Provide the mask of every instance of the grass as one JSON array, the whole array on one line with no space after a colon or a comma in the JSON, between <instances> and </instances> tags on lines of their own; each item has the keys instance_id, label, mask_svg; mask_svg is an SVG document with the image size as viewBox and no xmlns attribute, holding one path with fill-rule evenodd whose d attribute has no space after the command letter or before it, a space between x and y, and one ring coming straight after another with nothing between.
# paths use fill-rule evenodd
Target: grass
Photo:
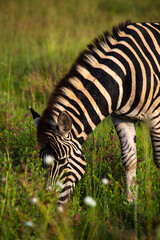
<instances>
[{"instance_id":1,"label":"grass","mask_svg":"<svg viewBox=\"0 0 160 240\"><path fill-rule=\"evenodd\" d=\"M137 124L137 152L138 156L137 183L138 196L135 205L131 205L126 202L125 189L125 176L121 161L119 141L109 118L104 121L88 138L83 147L84 152L87 159L87 170L85 176L77 185L64 212L58 212L56 206L57 197L55 192L45 192L44 187L44 173L38 155L39 150L36 143L36 132L28 108L31 104L40 113L44 108L51 89L67 71L80 51L96 36L106 30L111 30L112 26L128 19L135 21L159 21L160 2L156 0L154 2L150 0L128 1L121 0L109 1L100 0L94 1L89 0L50 1L26 0L22 1L14 0L1 0L0 27L0 87L0 130L0 239L46 239L57 239L62 240L71 239L124 239L160 239L160 174L153 163L151 143L146 127L140 123ZM84 200L85 196L92 196L97 204L95 208L85 205ZM100 182L103 177L109 179L109 184L104 185ZM32 202L33 197L37 199L36 203ZM27 221L31 222L30 226L25 225Z\"/></svg>"}]
</instances>

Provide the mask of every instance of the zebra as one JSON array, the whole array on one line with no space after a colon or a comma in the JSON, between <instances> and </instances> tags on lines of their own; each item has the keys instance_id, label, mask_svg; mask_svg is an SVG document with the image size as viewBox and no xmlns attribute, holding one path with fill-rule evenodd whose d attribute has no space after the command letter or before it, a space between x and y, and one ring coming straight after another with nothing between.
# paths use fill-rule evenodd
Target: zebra
<instances>
[{"instance_id":1,"label":"zebra","mask_svg":"<svg viewBox=\"0 0 160 240\"><path fill-rule=\"evenodd\" d=\"M81 179L85 172L86 166L86 160L82 150L82 145L89 135L103 119L110 115L120 141L122 162L124 166L126 178L126 197L129 202L134 202L135 198L134 193L131 189L135 184L137 160L136 145L136 124L137 120L148 121L152 143L153 151L153 158L157 167L160 168L160 23L134 23L127 21L112 29L112 33L106 31L89 44L86 49L78 57L68 72L58 83L49 97L48 104L41 116L30 107L37 130L37 140L40 147L40 156L43 160L43 165L50 168L50 173L46 174L46 183L52 186L56 183L58 176L62 184L62 188L59 197L58 204L62 205L67 203L69 196L73 191L77 182Z\"/></svg>"}]
</instances>

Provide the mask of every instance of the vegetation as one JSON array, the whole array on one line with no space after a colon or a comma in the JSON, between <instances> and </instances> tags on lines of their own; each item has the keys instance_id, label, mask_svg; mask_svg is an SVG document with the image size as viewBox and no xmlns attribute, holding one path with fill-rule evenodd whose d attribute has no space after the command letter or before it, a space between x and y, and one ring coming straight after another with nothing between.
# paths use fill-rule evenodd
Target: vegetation
<instances>
[{"instance_id":1,"label":"vegetation","mask_svg":"<svg viewBox=\"0 0 160 240\"><path fill-rule=\"evenodd\" d=\"M83 179L79 182L64 211L57 210L56 203L57 197L55 192L46 192L44 188L44 171L38 155L39 150L36 141L36 133L28 107L33 106L40 114L45 107L49 93L56 83L68 70L78 54L96 36L106 30L111 31L112 26L129 19L133 21L159 21L160 0L133 0L127 1L121 0L83 0L79 1L49 0L1 0L0 29L0 110L0 239L20 239L24 240L29 239L44 240L55 239L63 240L82 239L94 240L105 239L160 239L160 173L153 163L151 143L146 125L137 124L137 150L138 158L137 181L136 189L138 193L137 202L133 206L126 201L125 190L125 176L121 161L119 141L109 118L104 121L88 138L83 148L87 161L87 170ZM84 200L86 196L90 196L96 201L96 207L85 204ZM108 179L108 185L102 184L101 179Z\"/></svg>"}]
</instances>

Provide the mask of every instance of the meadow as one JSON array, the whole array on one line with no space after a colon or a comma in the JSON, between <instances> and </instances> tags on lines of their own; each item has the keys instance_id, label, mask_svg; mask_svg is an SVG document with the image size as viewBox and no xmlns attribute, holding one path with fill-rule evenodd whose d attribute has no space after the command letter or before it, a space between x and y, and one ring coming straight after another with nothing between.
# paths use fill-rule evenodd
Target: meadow
<instances>
[{"instance_id":1,"label":"meadow","mask_svg":"<svg viewBox=\"0 0 160 240\"><path fill-rule=\"evenodd\" d=\"M86 173L82 179L77 185L74 192L71 196L67 205L63 212L57 210L56 202L58 197L55 191L45 191L44 180L45 173L39 155L39 150L36 140L36 130L29 109L31 105L37 112L41 113L45 107L49 94L59 79L67 72L78 55L95 37L106 30L111 31L112 27L128 19L134 21L160 21L160 0L117 0L113 1L109 0L70 0L66 1L62 0L1 0L0 7L0 141L0 240L18 239L25 240L31 239L42 240L72 240L76 239L97 240L116 239L127 240L138 239L143 240L160 239L160 172L153 163L151 142L147 125L137 122L137 152L138 160L136 185L137 197L135 204L130 204L126 201L125 190L126 186L124 170L122 165L119 141L109 117L98 126L83 145L83 150L87 160L87 166ZM84 200L86 196L90 196L96 201L96 206L90 206L85 204ZM105 186L101 180L105 178L108 182Z\"/></svg>"}]
</instances>

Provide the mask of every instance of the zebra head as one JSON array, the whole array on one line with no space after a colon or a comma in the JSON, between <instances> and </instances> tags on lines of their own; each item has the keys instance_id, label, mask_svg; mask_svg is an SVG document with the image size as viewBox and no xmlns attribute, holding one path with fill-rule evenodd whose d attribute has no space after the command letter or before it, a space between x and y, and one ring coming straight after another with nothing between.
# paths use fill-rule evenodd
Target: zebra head
<instances>
[{"instance_id":1,"label":"zebra head","mask_svg":"<svg viewBox=\"0 0 160 240\"><path fill-rule=\"evenodd\" d=\"M38 143L40 147L40 156L43 160L43 166L46 170L46 188L52 188L54 184L56 184L57 179L62 183L61 185L62 187L58 204L63 204L67 202L68 198L73 190L76 182L80 180L85 171L86 161L85 163L85 158L82 151L81 146L73 137L72 132L72 120L67 112L61 112L58 117L56 122L52 119L47 119L37 113L31 108L30 108L33 118L35 125L37 128L37 137Z\"/></svg>"}]
</instances>

